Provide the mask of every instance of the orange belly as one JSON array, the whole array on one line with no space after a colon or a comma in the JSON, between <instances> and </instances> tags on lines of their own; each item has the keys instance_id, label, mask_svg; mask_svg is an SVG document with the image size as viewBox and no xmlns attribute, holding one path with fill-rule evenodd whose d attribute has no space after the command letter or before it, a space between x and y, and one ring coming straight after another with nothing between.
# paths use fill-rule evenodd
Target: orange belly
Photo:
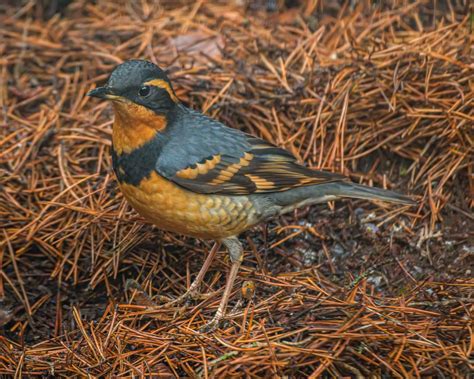
<instances>
[{"instance_id":1,"label":"orange belly","mask_svg":"<svg viewBox=\"0 0 474 379\"><path fill-rule=\"evenodd\" d=\"M205 239L220 239L236 235L254 224L258 221L252 202L247 197L239 196L231 197L227 196L198 194L184 189L153 172L150 177L142 180L137 187L123 182L120 186L125 197L138 213L161 229Z\"/></svg>"}]
</instances>

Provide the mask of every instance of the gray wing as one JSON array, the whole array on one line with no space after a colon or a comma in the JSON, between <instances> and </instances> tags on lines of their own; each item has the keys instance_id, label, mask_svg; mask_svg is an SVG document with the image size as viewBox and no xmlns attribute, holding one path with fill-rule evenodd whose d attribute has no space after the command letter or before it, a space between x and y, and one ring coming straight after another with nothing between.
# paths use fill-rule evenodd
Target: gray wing
<instances>
[{"instance_id":1,"label":"gray wing","mask_svg":"<svg viewBox=\"0 0 474 379\"><path fill-rule=\"evenodd\" d=\"M189 190L199 193L210 193L232 195L242 195L256 193L281 192L292 188L343 180L346 178L337 174L312 170L298 163L292 154L265 141L226 126L199 113L185 109L169 126L167 141L157 161L156 170L164 177Z\"/></svg>"}]
</instances>

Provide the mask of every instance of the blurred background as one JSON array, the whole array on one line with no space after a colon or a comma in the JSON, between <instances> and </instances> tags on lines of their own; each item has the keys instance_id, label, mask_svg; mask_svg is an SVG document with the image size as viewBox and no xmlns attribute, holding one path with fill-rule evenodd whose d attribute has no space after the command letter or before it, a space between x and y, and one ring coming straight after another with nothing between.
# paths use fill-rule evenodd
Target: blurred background
<instances>
[{"instance_id":1,"label":"blurred background","mask_svg":"<svg viewBox=\"0 0 474 379\"><path fill-rule=\"evenodd\" d=\"M0 328L0 373L7 375L112 376L151 375L169 377L285 376L314 377L468 376L472 348L473 260L473 100L474 96L473 9L469 1L324 1L320 0L202 1L7 1L0 3ZM232 314L222 328L209 337L194 332L215 312L228 263L224 250L213 264L202 289L212 295L185 310L169 309L150 313L146 308L162 296L174 297L186 290L212 244L159 231L139 217L123 200L112 172L109 150L113 116L110 106L84 97L89 90L105 82L113 67L130 58L146 58L166 69L181 101L233 127L253 133L285 148L310 167L343 173L355 181L411 194L420 206L407 208L349 200L300 210L242 235L247 255L231 300ZM124 287L128 278L137 281L144 291Z\"/></svg>"}]
</instances>

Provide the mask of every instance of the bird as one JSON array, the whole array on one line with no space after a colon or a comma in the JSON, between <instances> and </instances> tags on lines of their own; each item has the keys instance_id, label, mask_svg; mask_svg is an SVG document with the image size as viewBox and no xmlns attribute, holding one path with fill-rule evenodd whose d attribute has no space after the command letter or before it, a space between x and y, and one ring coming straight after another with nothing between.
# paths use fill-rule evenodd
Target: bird
<instances>
[{"instance_id":1,"label":"bird","mask_svg":"<svg viewBox=\"0 0 474 379\"><path fill-rule=\"evenodd\" d=\"M143 217L161 229L199 239L216 241L199 272L187 291L168 304L177 304L194 297L221 244L227 248L231 264L221 300L214 317L201 329L205 332L216 330L224 317L229 298L243 258L243 246L238 238L241 233L260 223L302 207L344 198L352 198L383 201L407 205L416 204L411 198L391 191L355 183L340 174L312 169L302 164L288 151L257 137L226 125L184 105L177 96L165 71L150 61L133 59L117 65L111 73L105 85L91 90L86 95L112 102L114 116L112 131L112 164L121 192L134 209Z\"/></svg>"}]
</instances>

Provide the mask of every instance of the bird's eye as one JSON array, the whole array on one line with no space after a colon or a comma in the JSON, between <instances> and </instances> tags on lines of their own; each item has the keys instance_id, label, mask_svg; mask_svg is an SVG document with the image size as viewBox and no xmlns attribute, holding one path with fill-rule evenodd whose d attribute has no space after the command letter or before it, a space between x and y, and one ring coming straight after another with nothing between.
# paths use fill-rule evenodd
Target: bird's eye
<instances>
[{"instance_id":1,"label":"bird's eye","mask_svg":"<svg viewBox=\"0 0 474 379\"><path fill-rule=\"evenodd\" d=\"M151 91L151 90L150 86L146 85L144 85L139 89L138 93L140 97L145 97L149 95Z\"/></svg>"}]
</instances>

